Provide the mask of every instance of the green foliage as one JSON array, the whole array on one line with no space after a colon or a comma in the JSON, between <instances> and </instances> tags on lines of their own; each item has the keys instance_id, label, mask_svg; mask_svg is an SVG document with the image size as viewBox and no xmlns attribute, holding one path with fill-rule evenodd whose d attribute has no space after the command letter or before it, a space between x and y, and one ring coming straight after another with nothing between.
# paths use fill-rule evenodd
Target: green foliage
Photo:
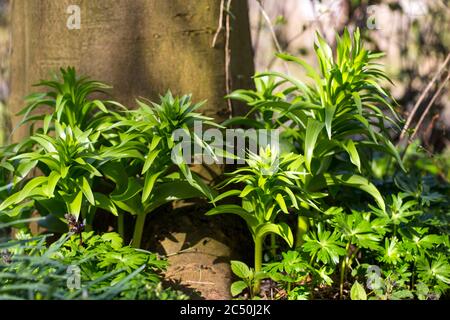
<instances>
[{"instance_id":1,"label":"green foliage","mask_svg":"<svg viewBox=\"0 0 450 320\"><path fill-rule=\"evenodd\" d=\"M309 273L314 270L306 260L302 257L298 251L288 251L282 253L282 259L279 261L268 263L264 265L263 270L272 280L280 284L282 289L286 291L287 298L290 300L303 300L307 299L309 295L308 291L309 287L305 285ZM300 283L304 285L297 285Z\"/></svg>"},{"instance_id":2,"label":"green foliage","mask_svg":"<svg viewBox=\"0 0 450 320\"><path fill-rule=\"evenodd\" d=\"M229 179L225 181L224 185L245 183L243 190L233 189L222 194L215 198L214 203L230 196L238 195L242 200L242 205L225 204L216 206L205 214L212 215L223 213L233 213L244 219L253 237L255 244L255 272L261 272L263 243L268 234L276 234L286 241L289 246L293 246L293 235L289 225L276 219L280 213L288 214L288 205L298 209L298 203L305 197L305 201L310 201L296 182L304 172L299 171L303 163L303 157L292 154L286 154L279 157L277 150L272 150L269 144L265 149L261 147L259 155L250 154L246 166L235 171ZM257 281L254 291L259 290Z\"/></svg>"},{"instance_id":3,"label":"green foliage","mask_svg":"<svg viewBox=\"0 0 450 320\"><path fill-rule=\"evenodd\" d=\"M46 228L60 232L64 229L63 218L66 212L86 220L88 228L92 225L97 209L108 211L117 216L126 212L137 216L133 241L135 248L140 246L146 215L161 206L174 200L205 196L212 199L214 195L209 188L188 166L185 160L191 160L178 152L177 130L183 130L190 140L182 143L200 144L200 149L211 148L191 131L195 123L209 125L213 124L210 119L195 112L202 104L192 104L190 96L175 97L169 92L161 98L161 103L148 105L140 101L138 110L128 111L117 102L89 98L94 93L103 92L107 87L99 82L77 77L73 68L61 69L61 79L40 82L39 86L47 87L50 91L31 95L27 106L20 114L24 115L23 123L41 121L42 128L31 127L31 136L19 144L5 147L1 171L10 171L8 178L12 180L12 187L7 190L8 197L0 204L0 211L4 211L9 217L19 218L34 208L47 218L41 222ZM42 112L35 116L30 113L43 106L51 107L52 112L48 114ZM38 170L44 175L29 179L30 174ZM175 166L173 159L179 160Z\"/></svg>"},{"instance_id":4,"label":"green foliage","mask_svg":"<svg viewBox=\"0 0 450 320\"><path fill-rule=\"evenodd\" d=\"M367 295L362 285L360 284L356 281L353 285L351 289L351 299L354 300L367 300Z\"/></svg>"},{"instance_id":5,"label":"green foliage","mask_svg":"<svg viewBox=\"0 0 450 320\"><path fill-rule=\"evenodd\" d=\"M165 270L166 262L150 252L141 251L122 245L122 239L115 233L106 233L101 236L95 235L91 232L82 234L85 240L84 245L80 245L77 236L69 234L64 235L54 243L48 246L48 235L31 236L29 233L19 232L14 239L2 239L0 246L2 250L2 259L0 263L0 298L5 299L62 300L85 299L97 300L106 299L186 299L181 293L162 287L160 273ZM76 286L75 276L79 276L79 287Z\"/></svg>"},{"instance_id":6,"label":"green foliage","mask_svg":"<svg viewBox=\"0 0 450 320\"><path fill-rule=\"evenodd\" d=\"M320 261L326 264L337 264L339 261L339 257L345 255L346 251L344 249L344 243L339 240L340 236L336 230L332 233L330 231L326 231L322 230L321 224L317 224L317 233L310 233L305 236L305 242L303 246L303 250L311 253L311 262L316 258L318 262Z\"/></svg>"},{"instance_id":7,"label":"green foliage","mask_svg":"<svg viewBox=\"0 0 450 320\"><path fill-rule=\"evenodd\" d=\"M291 146L295 146L297 151L305 156L306 167L314 176L328 171L345 170L362 172L368 172L366 156L371 149L382 151L395 157L402 166L398 153L389 139L387 123L397 129L395 120L385 115L383 109L389 109L397 119L391 96L379 86L378 81L388 78L374 61L382 54L372 53L364 48L359 32L356 31L352 39L346 29L342 38L337 36L336 56L333 57L332 50L318 34L315 49L321 72L316 72L312 67L299 58L284 54L277 54L281 59L293 62L304 68L312 82L308 84L278 72L264 72L255 76L256 91L248 90L237 90L228 97L248 103L252 108L249 114L257 113L257 118L264 128L283 128L282 138L289 142Z\"/></svg>"},{"instance_id":8,"label":"green foliage","mask_svg":"<svg viewBox=\"0 0 450 320\"><path fill-rule=\"evenodd\" d=\"M389 136L400 127L395 101L380 85L380 81L389 80L375 60L383 55L365 50L358 30L351 36L346 29L342 36L337 36L335 53L319 34L315 46L319 71L298 58L281 52L277 57L303 67L309 80L304 82L279 72L266 72L255 75L255 90L237 90L227 97L243 101L251 108L247 116L228 119L223 126L238 125L259 129L275 129L280 131L280 145L260 145L258 154L248 153L245 165L236 169L214 191L187 165L199 152L212 158L233 156L210 145L198 135L197 126L223 127L197 112L203 103L193 103L189 95L174 97L169 90L157 103L140 99L135 110L128 110L117 102L103 99L107 86L99 82L77 77L73 68L61 69L61 76L38 84L43 92L30 95L20 115L24 116L22 123L30 124L30 136L19 143L0 148L0 236L9 234L11 227L17 228L14 239L4 238L0 244L2 259L0 265L0 299L185 299L184 294L162 287L162 274L168 263L157 255L140 249L146 216L174 200L206 198L214 205L205 215L228 213L240 216L246 223L254 242L254 269L239 261L231 261L231 269L239 279L230 286L233 297L259 299L262 279L276 288L275 299L313 299L325 292L329 295L356 300L377 299L437 299L448 294L450 283L448 194L448 162L445 157L429 159L416 143L411 143L401 159ZM92 229L95 216L100 209L117 216L119 233L96 234ZM52 231L66 233L68 223L70 232L52 243L47 234L31 236L27 229L32 220ZM124 217L128 214L135 216L132 246L124 246ZM80 289L67 288L72 276L68 270L78 270L81 282ZM36 211L42 218L28 219ZM186 145L195 152L186 153Z\"/></svg>"},{"instance_id":9,"label":"green foliage","mask_svg":"<svg viewBox=\"0 0 450 320\"><path fill-rule=\"evenodd\" d=\"M91 129L105 128L108 124L109 113L106 106L117 106L123 108L121 105L113 101L105 101L91 98L91 94L106 94L105 90L112 88L100 82L91 80L85 77L79 79L73 66L66 69L60 68L61 76L55 75L53 80L46 80L40 82L34 86L48 89L44 92L33 93L26 98L27 106L17 114L23 116L22 124L31 122L33 131L35 121L43 121L43 135L52 129L51 123L56 122L72 127L77 127L84 131ZM34 115L33 111L43 108L50 109L50 113L46 112L42 112Z\"/></svg>"},{"instance_id":10,"label":"green foliage","mask_svg":"<svg viewBox=\"0 0 450 320\"><path fill-rule=\"evenodd\" d=\"M435 175L443 170L428 161L423 153L408 149L403 162L390 139L390 131L399 129L395 101L378 83L383 80L390 80L375 61L381 55L364 49L358 29L351 38L346 29L342 37L337 36L337 45L335 54L318 34L315 49L319 67L319 72L299 58L284 54L277 54L282 59L302 66L311 81L306 83L279 72L264 72L255 76L255 90L237 90L228 96L247 103L251 109L247 116L228 120L223 125L242 125L255 128L280 129L281 145L280 159L286 157L294 159L295 165L288 169L291 180L288 186L293 192L293 197L282 195L277 202L278 184L270 185L273 174L268 177L260 177L248 167L234 171L232 181L246 184L245 189L228 191L220 198L239 195L243 199L242 206L226 205L212 209L209 213L230 212L243 216L252 231L259 208L274 203L279 212L299 213L295 254L282 252L282 259L267 264L263 269L288 293L285 297L292 298L291 293L309 286L313 298L314 288L333 285L338 278L340 298L344 298L344 292L353 299L394 299L438 297L448 292L448 191L448 184L443 185ZM364 264L364 273L373 265L380 267L379 286L373 289L363 287L368 275L360 274ZM376 201L377 207L367 203L364 192ZM258 196L268 182L266 198ZM287 271L290 259L299 267ZM418 157L421 161L420 168L416 167Z\"/></svg>"},{"instance_id":11,"label":"green foliage","mask_svg":"<svg viewBox=\"0 0 450 320\"><path fill-rule=\"evenodd\" d=\"M232 296L237 296L241 294L244 290L248 290L251 299L255 298L255 293L253 289L258 282L265 276L263 271L256 272L253 268L249 268L245 263L238 261L231 261L231 269L235 275L241 279L241 280L232 283L231 288L231 292Z\"/></svg>"}]
</instances>

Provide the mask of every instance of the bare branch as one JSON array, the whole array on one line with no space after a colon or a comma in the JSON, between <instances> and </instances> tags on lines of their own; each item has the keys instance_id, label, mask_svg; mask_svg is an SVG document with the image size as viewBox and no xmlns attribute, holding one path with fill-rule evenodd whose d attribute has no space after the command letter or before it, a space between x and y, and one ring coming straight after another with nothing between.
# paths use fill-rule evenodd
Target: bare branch
<instances>
[{"instance_id":1,"label":"bare branch","mask_svg":"<svg viewBox=\"0 0 450 320\"><path fill-rule=\"evenodd\" d=\"M224 0L221 0L220 7L220 11L219 18L218 27L213 38L211 46L213 48L215 47L218 36L223 28L223 20L224 4Z\"/></svg>"},{"instance_id":2,"label":"bare branch","mask_svg":"<svg viewBox=\"0 0 450 320\"><path fill-rule=\"evenodd\" d=\"M436 100L438 98L442 91L445 87L450 78L450 71L445 79L441 84L431 100L422 114L416 126L412 135L411 136L410 141L412 141L417 134L417 133L423 122L426 116Z\"/></svg>"},{"instance_id":3,"label":"bare branch","mask_svg":"<svg viewBox=\"0 0 450 320\"><path fill-rule=\"evenodd\" d=\"M402 141L406 133L409 128L414 117L418 109L438 78L447 65L450 60L450 54L448 54L445 60L437 72L427 86L420 96L409 115L404 127L402 130L399 140L399 144Z\"/></svg>"}]
</instances>

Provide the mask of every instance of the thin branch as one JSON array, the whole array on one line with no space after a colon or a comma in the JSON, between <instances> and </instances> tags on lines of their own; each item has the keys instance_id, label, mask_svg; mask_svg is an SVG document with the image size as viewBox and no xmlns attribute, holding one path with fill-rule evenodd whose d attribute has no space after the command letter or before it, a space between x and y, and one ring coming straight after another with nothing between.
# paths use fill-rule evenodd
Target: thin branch
<instances>
[{"instance_id":1,"label":"thin branch","mask_svg":"<svg viewBox=\"0 0 450 320\"><path fill-rule=\"evenodd\" d=\"M218 36L223 28L223 22L224 4L224 0L221 0L220 7L220 11L219 18L218 27L213 38L211 46L213 48L215 47Z\"/></svg>"},{"instance_id":2,"label":"thin branch","mask_svg":"<svg viewBox=\"0 0 450 320\"><path fill-rule=\"evenodd\" d=\"M259 44L260 40L262 25L262 15L261 11L259 11L257 23L257 29L255 37L255 42L253 45L253 52L257 52L259 48Z\"/></svg>"},{"instance_id":3,"label":"thin branch","mask_svg":"<svg viewBox=\"0 0 450 320\"><path fill-rule=\"evenodd\" d=\"M402 141L406 133L409 128L414 117L418 109L438 78L447 65L450 60L450 53L449 53L437 72L427 86L420 96L418 101L417 101L408 117L408 118L402 131L399 139L399 143Z\"/></svg>"},{"instance_id":4,"label":"thin branch","mask_svg":"<svg viewBox=\"0 0 450 320\"><path fill-rule=\"evenodd\" d=\"M187 283L193 284L208 285L214 285L217 284L212 282L206 281L199 281L189 280L184 281Z\"/></svg>"},{"instance_id":5,"label":"thin branch","mask_svg":"<svg viewBox=\"0 0 450 320\"><path fill-rule=\"evenodd\" d=\"M260 11L267 23L272 37L277 51L280 53L284 52L283 51L280 45L278 40L272 23L269 17L263 7L261 0L256 0L258 4ZM287 64L284 60L283 63L283 64L287 73L289 74L289 69Z\"/></svg>"},{"instance_id":6,"label":"thin branch","mask_svg":"<svg viewBox=\"0 0 450 320\"><path fill-rule=\"evenodd\" d=\"M278 52L282 52L282 49L277 38L276 34L270 19L263 7L261 1L262 0L257 0L258 5L261 12L269 27L270 32Z\"/></svg>"},{"instance_id":7,"label":"thin branch","mask_svg":"<svg viewBox=\"0 0 450 320\"><path fill-rule=\"evenodd\" d=\"M441 84L431 100L422 114L416 126L412 135L411 136L410 141L412 141L416 135L424 120L427 114L433 105L436 100L439 96L449 80L450 80L450 71L445 79Z\"/></svg>"},{"instance_id":8,"label":"thin branch","mask_svg":"<svg viewBox=\"0 0 450 320\"><path fill-rule=\"evenodd\" d=\"M230 73L231 52L230 45L230 33L231 29L230 24L230 19L231 11L230 13L231 5L231 1L233 0L227 0L226 12L227 10L226 20L225 25L226 23L225 42L225 69L226 93L228 96L231 92L232 85L232 81ZM231 116L233 115L233 111L231 99L227 99L227 103L230 115Z\"/></svg>"}]
</instances>

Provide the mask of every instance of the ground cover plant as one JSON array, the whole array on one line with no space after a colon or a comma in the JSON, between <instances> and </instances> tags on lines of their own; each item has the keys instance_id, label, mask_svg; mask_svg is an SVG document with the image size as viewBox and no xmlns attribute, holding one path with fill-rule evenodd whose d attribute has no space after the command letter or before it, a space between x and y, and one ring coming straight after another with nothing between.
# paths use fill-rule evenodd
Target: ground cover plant
<instances>
[{"instance_id":1,"label":"ground cover plant","mask_svg":"<svg viewBox=\"0 0 450 320\"><path fill-rule=\"evenodd\" d=\"M40 91L29 96L21 113L24 125L30 125L29 137L18 143L0 148L0 250L0 299L184 299L188 297L163 283L163 274L167 266L166 258L145 250L145 240L154 235L145 234L145 223L148 215L158 215L161 207L176 200L202 199L210 208L198 215L234 214L243 219L253 242L253 262L232 260L229 265L236 277L229 290L235 299L438 299L447 297L450 282L448 222L449 206L448 162L428 158L415 141L402 151L394 145L392 137L400 132L403 123L396 102L382 86L382 81L390 81L376 60L383 55L366 50L358 29L352 34L346 30L336 41L334 51L318 33L315 45L318 71L298 57L279 53L278 58L304 69L310 81L303 82L287 74L269 71L255 74L255 90L237 90L226 97L246 103L250 110L246 116L229 119L220 125L199 112L202 103L194 103L189 95L175 96L169 91L156 102L140 99L133 110L107 97L111 90L106 84L77 76L74 68L63 69L55 79L38 83ZM237 125L253 129L280 130L280 142L259 145L257 153L247 152L244 164L225 174L221 183L210 186L188 165L195 154L185 155L175 135L183 131L188 137L187 145L212 156L233 157L204 141L193 129L196 123L220 129ZM112 218L114 231L103 232L94 226L105 213Z\"/></svg>"}]
</instances>

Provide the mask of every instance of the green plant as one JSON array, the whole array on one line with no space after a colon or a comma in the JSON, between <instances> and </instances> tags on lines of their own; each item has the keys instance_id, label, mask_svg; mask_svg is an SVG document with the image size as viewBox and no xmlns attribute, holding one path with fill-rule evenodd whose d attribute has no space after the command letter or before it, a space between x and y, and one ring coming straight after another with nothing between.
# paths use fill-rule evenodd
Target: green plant
<instances>
[{"instance_id":1,"label":"green plant","mask_svg":"<svg viewBox=\"0 0 450 320\"><path fill-rule=\"evenodd\" d=\"M336 214L332 222L335 226L336 230L341 234L341 238L346 242L345 253L341 263L340 284L340 296L343 297L343 292L344 280L347 268L352 264L353 260L357 255L360 249L365 248L373 250L379 249L378 243L381 237L375 230L367 216L365 218L363 214L357 211L352 211L352 214L346 214L342 212Z\"/></svg>"},{"instance_id":2,"label":"green plant","mask_svg":"<svg viewBox=\"0 0 450 320\"><path fill-rule=\"evenodd\" d=\"M255 75L255 90L237 90L227 97L243 101L252 108L247 116L230 119L223 125L242 125L255 128L280 129L281 155L292 153L302 158L302 176L294 182L302 193L298 200L299 206L292 208L299 214L296 247L301 253L309 255L311 270L321 270L318 277L329 284L333 283L328 271L339 269L339 291L342 298L349 272L360 259L380 262L391 266L400 265L405 261L405 247L412 246L411 238L416 226L433 226L433 231L445 226L445 214L434 215L424 213L441 202L443 208L447 207L442 196L431 191L424 181L411 187L411 183L397 183L406 169L398 152L390 140L390 131L399 129L401 119L397 116L394 99L379 85L381 81L390 80L375 61L383 55L366 50L357 29L352 38L346 29L342 37L338 36L335 54L319 34L314 48L321 71L316 71L301 59L285 54L277 54L281 59L295 63L304 68L311 81L307 83L278 72L266 72ZM414 286L417 259L427 250L420 252L410 249L408 269L413 270L410 280ZM437 240L431 231L422 245L428 246L426 242L443 245L444 239ZM395 174L396 187L392 182L372 181L373 177L389 176ZM377 207L370 205L368 213L364 192L375 200ZM376 168L378 159L383 159L382 167ZM363 195L355 190L348 193L348 187L361 190ZM250 179L243 176L242 181ZM388 116L386 111L394 116Z\"/></svg>"},{"instance_id":3,"label":"green plant","mask_svg":"<svg viewBox=\"0 0 450 320\"><path fill-rule=\"evenodd\" d=\"M86 78L77 78L74 68L61 69L61 77L55 76L54 81L41 81L37 86L48 89L46 91L32 94L27 97L27 106L18 114L23 116L22 124L28 124L30 128L30 136L19 143L5 147L6 152L2 158L3 167L11 171L9 197L0 204L2 210L6 210L9 216L15 217L32 208L36 208L42 216L47 216L47 219L41 221L47 228L60 231L65 227L60 223L65 213L68 212L78 217L81 210L90 227L97 206L109 208L113 213L117 213L102 195L96 192L96 178L102 175L96 168L110 160L106 151L101 155L100 149L111 147L110 142L112 141L109 130L117 114L108 108L116 107L125 108L116 102L90 98L94 94L103 93L109 87L97 81L92 81ZM30 179L30 175L42 172L43 176Z\"/></svg>"},{"instance_id":4,"label":"green plant","mask_svg":"<svg viewBox=\"0 0 450 320\"><path fill-rule=\"evenodd\" d=\"M41 169L44 175L33 178L27 181L19 191L11 195L0 204L0 211L12 207L7 213L11 216L17 215L22 207L36 205L41 207L40 213L47 211L62 218L67 211L77 217L83 210L83 217L87 219L89 224L92 222L95 205L100 205L99 200L95 200L92 186L94 177L102 175L95 167L102 159L95 150L94 144L98 137L99 133L93 133L91 128L86 133L77 128L68 127L55 122L56 138L38 133L29 138L37 144L38 150L20 154L8 159L17 166L15 175L19 181L28 174L28 170L36 166Z\"/></svg>"},{"instance_id":5,"label":"green plant","mask_svg":"<svg viewBox=\"0 0 450 320\"><path fill-rule=\"evenodd\" d=\"M340 190L346 191L346 187L357 188L371 195L381 210L385 209L384 199L377 188L369 180L372 173L369 160L374 152L383 152L396 159L398 164L403 168L402 162L396 149L389 138L389 130L398 128L398 119L394 106L394 99L378 85L381 80L390 80L374 61L383 55L365 50L358 30L351 36L346 29L342 37L337 36L337 46L335 54L319 34L314 48L320 68L319 72L299 58L284 54L276 54L283 60L295 63L305 69L310 82L306 83L287 75L277 72L265 72L254 75L256 90L237 90L229 95L229 98L243 101L251 107L247 117L239 117L226 121L226 125L238 124L258 128L280 129L281 150L303 155L307 175L303 183L305 192L315 193L328 191L336 199ZM302 236L307 232L312 208L305 203L300 206L296 246L302 246ZM385 108L393 114L394 118L389 117L384 112ZM324 212L328 207L322 204L323 210L318 210ZM256 119L249 118L254 114Z\"/></svg>"},{"instance_id":6,"label":"green plant","mask_svg":"<svg viewBox=\"0 0 450 320\"><path fill-rule=\"evenodd\" d=\"M256 273L261 272L264 240L268 234L275 234L283 238L289 246L293 246L294 237L290 228L285 222L279 222L277 218L280 213L289 214L288 205L298 209L300 201L313 204L313 195L306 195L297 182L301 176L307 173L302 169L303 157L292 154L286 154L279 156L276 149L272 150L269 144L265 149L261 147L259 155L250 153L247 162L247 166L236 170L223 185L224 187L230 184L245 184L243 190L234 189L223 193L213 200L217 202L230 196L239 196L242 200L242 205L227 204L219 205L208 211L205 215L213 215L223 213L235 213L245 220L254 240L254 267ZM259 293L259 282L256 282L253 292Z\"/></svg>"},{"instance_id":7,"label":"green plant","mask_svg":"<svg viewBox=\"0 0 450 320\"><path fill-rule=\"evenodd\" d=\"M254 292L254 288L258 286L259 281L265 277L265 273L261 271L257 272L253 268L249 268L245 263L238 261L231 261L231 269L235 275L239 277L241 280L232 283L231 288L231 292L232 296L236 296L240 295L246 288L249 292L250 298L253 299L257 297L255 296L258 292Z\"/></svg>"},{"instance_id":8,"label":"green plant","mask_svg":"<svg viewBox=\"0 0 450 320\"><path fill-rule=\"evenodd\" d=\"M212 200L213 193L201 179L190 170L186 160L196 155L184 155L182 147L188 144L198 145L213 154L213 150L192 130L195 124L204 125L215 125L210 119L195 112L202 104L192 104L191 96L175 97L169 92L161 99L161 103L148 105L138 100L138 110L128 111L117 102L90 98L93 93L103 93L107 86L99 82L77 77L73 68L61 69L61 78L54 81L43 81L37 85L47 87L49 91L28 96L28 104L21 112L24 116L22 123L32 123L30 131L31 136L20 143L5 148L1 171L8 170L12 185L7 191L8 196L0 205L0 211L5 211L12 219L34 208L47 219L39 222L49 229L59 231L64 230L64 215L68 213L86 219L86 227L90 229L97 211L101 209L118 216L118 230L124 236L124 211L137 216L133 238L133 246L140 247L146 215L170 201L205 196ZM43 112L32 115L41 106L51 107L50 115ZM188 141L177 142L180 131L189 137ZM28 178L32 173L41 172L42 176ZM34 127L37 121L42 121L42 127Z\"/></svg>"},{"instance_id":9,"label":"green plant","mask_svg":"<svg viewBox=\"0 0 450 320\"><path fill-rule=\"evenodd\" d=\"M352 286L351 291L351 299L354 300L367 300L367 295L362 285L360 284L356 281Z\"/></svg>"},{"instance_id":10,"label":"green plant","mask_svg":"<svg viewBox=\"0 0 450 320\"><path fill-rule=\"evenodd\" d=\"M213 198L213 193L197 174L191 171L187 163L194 154L188 155L183 154L183 149L187 144L193 149L195 144L202 149L213 151L193 130L194 125L215 125L211 119L195 112L202 104L192 104L190 96L175 97L169 92L161 98L160 104L151 103L151 106L139 101L139 109L129 111L119 117L113 127L119 129L120 143L112 149L109 156L116 159L99 169L109 181L113 183L114 190L108 197L118 208L137 216L133 238L133 246L137 247L141 245L142 234L146 215L150 213L162 205L175 200L202 197ZM122 157L124 149L135 154L143 155L136 157ZM177 141L179 133L184 134L186 139L181 142Z\"/></svg>"},{"instance_id":11,"label":"green plant","mask_svg":"<svg viewBox=\"0 0 450 320\"><path fill-rule=\"evenodd\" d=\"M263 266L263 271L274 281L280 284L282 289L286 292L286 295L289 300L302 300L307 299L309 295L307 283L311 268L310 264L302 257L298 251L288 251L286 252L282 252L282 259L279 261L268 263Z\"/></svg>"},{"instance_id":12,"label":"green plant","mask_svg":"<svg viewBox=\"0 0 450 320\"><path fill-rule=\"evenodd\" d=\"M52 128L51 124L55 121L73 128L77 127L84 131L91 129L99 129L108 127L111 114L107 107L116 106L124 110L126 108L114 101L110 100L93 99L92 94L106 94L106 89L110 89L111 87L98 81L89 80L87 77L77 77L74 67L60 68L60 76L55 74L53 80L47 80L39 82L35 86L47 89L49 91L34 93L26 97L27 105L17 115L24 115L21 124L31 123L30 133L40 129L33 127L38 120L43 122L42 134L46 134ZM40 111L37 115L32 112L43 108L50 109L50 113Z\"/></svg>"}]
</instances>

